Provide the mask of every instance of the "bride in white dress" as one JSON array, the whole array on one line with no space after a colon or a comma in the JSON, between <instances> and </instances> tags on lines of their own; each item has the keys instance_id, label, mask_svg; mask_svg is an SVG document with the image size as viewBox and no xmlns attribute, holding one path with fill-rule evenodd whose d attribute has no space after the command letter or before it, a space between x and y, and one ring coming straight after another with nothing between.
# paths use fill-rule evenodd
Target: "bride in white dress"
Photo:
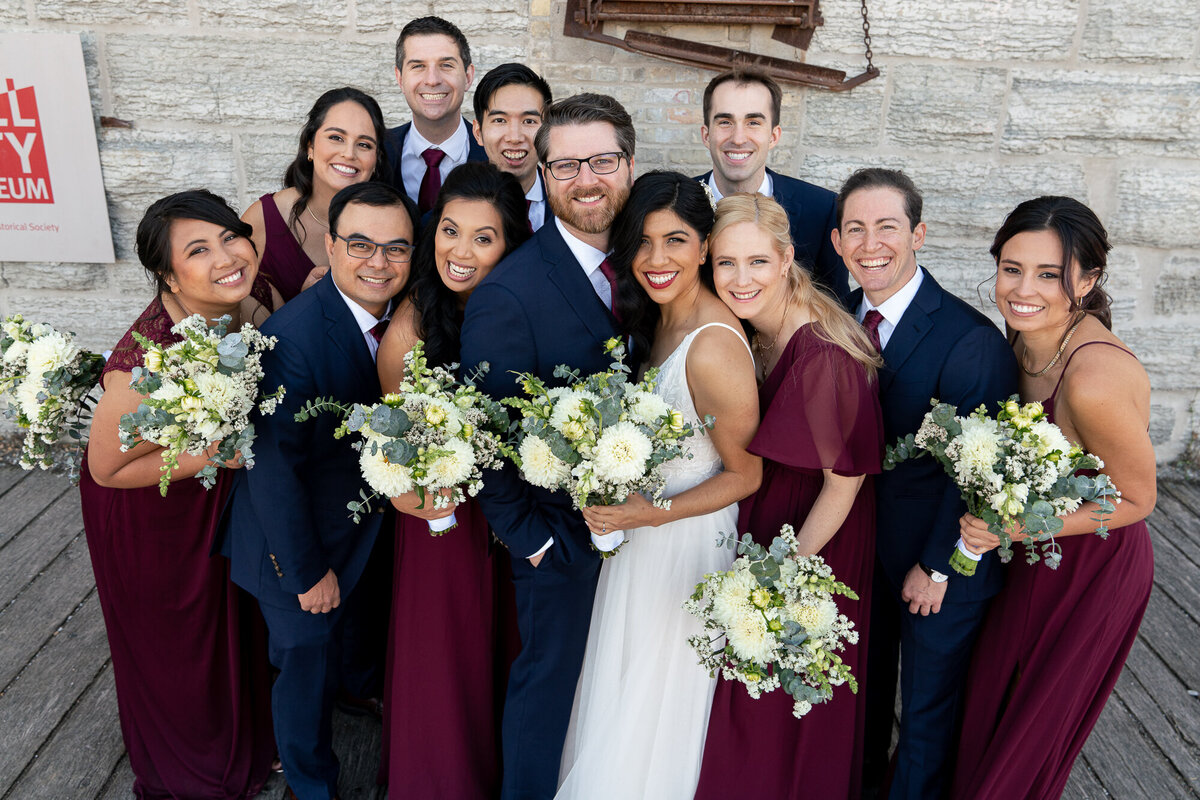
<instances>
[{"instance_id":1,"label":"bride in white dress","mask_svg":"<svg viewBox=\"0 0 1200 800\"><path fill-rule=\"evenodd\" d=\"M716 547L716 533L736 530L737 501L753 493L761 480L761 461L745 451L757 427L759 415L753 360L739 322L711 290L711 267L707 262L707 236L713 225L712 203L699 183L674 172L652 172L639 179L613 229L613 263L618 275L621 314L634 336L634 357L660 369L657 393L695 422L712 414L715 428L684 440L691 457L664 464L671 509L657 509L638 494L622 505L585 508L584 516L599 542L622 530L626 543L602 565L585 655L561 763L558 798L617 800L691 798L697 783L714 684L686 641L703 629L681 606L706 573L726 568L735 557L731 550Z\"/></svg>"}]
</instances>

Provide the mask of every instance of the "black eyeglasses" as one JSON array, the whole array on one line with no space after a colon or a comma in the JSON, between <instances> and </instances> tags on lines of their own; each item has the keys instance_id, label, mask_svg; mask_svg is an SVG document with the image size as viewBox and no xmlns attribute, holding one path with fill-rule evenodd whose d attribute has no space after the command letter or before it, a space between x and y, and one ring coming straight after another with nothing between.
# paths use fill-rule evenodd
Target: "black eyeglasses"
<instances>
[{"instance_id":1,"label":"black eyeglasses","mask_svg":"<svg viewBox=\"0 0 1200 800\"><path fill-rule=\"evenodd\" d=\"M363 259L370 259L378 249L382 247L386 261L393 263L406 263L410 261L413 249L412 244L400 243L379 243L363 238L348 238L335 234L331 234L334 239L340 239L345 242L347 254L352 257Z\"/></svg>"},{"instance_id":2,"label":"black eyeglasses","mask_svg":"<svg viewBox=\"0 0 1200 800\"><path fill-rule=\"evenodd\" d=\"M623 154L614 152L597 154L585 159L560 159L548 162L546 166L553 177L558 180L568 180L576 177L580 172L583 164L587 164L594 175L610 174L618 170Z\"/></svg>"}]
</instances>

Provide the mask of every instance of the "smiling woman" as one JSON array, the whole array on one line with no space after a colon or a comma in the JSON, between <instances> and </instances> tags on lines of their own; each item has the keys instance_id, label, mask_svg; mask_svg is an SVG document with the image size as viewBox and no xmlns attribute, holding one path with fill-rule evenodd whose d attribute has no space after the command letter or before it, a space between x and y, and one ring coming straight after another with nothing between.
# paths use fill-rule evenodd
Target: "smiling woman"
<instances>
[{"instance_id":1,"label":"smiling woman","mask_svg":"<svg viewBox=\"0 0 1200 800\"><path fill-rule=\"evenodd\" d=\"M373 98L353 87L328 90L315 102L300 133L297 155L285 171L283 191L264 195L245 212L242 219L253 228L252 238L262 256L262 270L277 287L285 300L289 300L323 274L328 264L324 241L328 226L329 202L341 188L388 175L386 156L382 146L385 129L381 110Z\"/></svg>"}]
</instances>

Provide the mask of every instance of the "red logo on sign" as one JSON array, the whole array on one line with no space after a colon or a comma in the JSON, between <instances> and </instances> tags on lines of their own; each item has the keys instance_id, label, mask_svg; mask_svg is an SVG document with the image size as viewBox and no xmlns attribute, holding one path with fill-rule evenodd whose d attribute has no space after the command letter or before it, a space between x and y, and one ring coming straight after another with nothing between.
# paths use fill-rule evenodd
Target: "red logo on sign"
<instances>
[{"instance_id":1,"label":"red logo on sign","mask_svg":"<svg viewBox=\"0 0 1200 800\"><path fill-rule=\"evenodd\" d=\"M4 90L0 92L0 203L53 203L53 196L35 93L33 85L16 90L13 79L4 79Z\"/></svg>"}]
</instances>

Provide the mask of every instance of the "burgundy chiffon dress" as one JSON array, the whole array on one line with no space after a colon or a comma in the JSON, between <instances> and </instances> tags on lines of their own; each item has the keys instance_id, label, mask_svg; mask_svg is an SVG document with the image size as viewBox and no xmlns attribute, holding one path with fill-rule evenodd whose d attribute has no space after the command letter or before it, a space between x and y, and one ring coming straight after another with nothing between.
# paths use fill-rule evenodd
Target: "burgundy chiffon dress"
<instances>
[{"instance_id":1,"label":"burgundy chiffon dress","mask_svg":"<svg viewBox=\"0 0 1200 800\"><path fill-rule=\"evenodd\" d=\"M1153 551L1145 521L1110 530L1107 540L1088 534L1059 538L1063 559L1055 571L1040 563L1030 565L1022 558L1023 546L1016 547L1003 590L993 599L972 657L952 797L975 800L1019 798L1060 798L1074 762L1113 689L1130 650L1149 600L1153 577ZM1062 381L1062 377L1043 406L1053 422L1055 396ZM1109 342L1089 342L1076 349L1099 343L1129 352ZM1068 371L1073 353L1064 366L1063 375Z\"/></svg>"},{"instance_id":2,"label":"burgundy chiffon dress","mask_svg":"<svg viewBox=\"0 0 1200 800\"><path fill-rule=\"evenodd\" d=\"M490 529L476 501L470 500L456 508L457 527L435 537L430 534L426 520L397 513L391 616L384 695L384 719L380 779L388 782L389 797L431 800L485 800L499 796L501 783L500 725L509 665L520 647L508 551L491 541Z\"/></svg>"},{"instance_id":3,"label":"burgundy chiffon dress","mask_svg":"<svg viewBox=\"0 0 1200 800\"><path fill-rule=\"evenodd\" d=\"M164 498L156 485L134 489L104 488L94 481L84 460L80 488L84 526L110 647L122 734L135 778L133 790L138 798L248 798L258 793L268 776L275 749L270 709L270 678L265 627L255 602L230 581L228 560L209 553L230 483L228 470L219 470L216 487L208 491L192 477L173 482ZM144 352L131 335L135 331L164 346L178 341L160 298L156 297L118 344L104 368L104 375L141 366ZM255 297L270 308L269 291L261 281L255 288Z\"/></svg>"},{"instance_id":4,"label":"burgundy chiffon dress","mask_svg":"<svg viewBox=\"0 0 1200 800\"><path fill-rule=\"evenodd\" d=\"M763 481L757 493L741 503L738 531L751 531L756 541L768 547L782 525L789 522L798 532L823 486L822 469L828 468L840 475L867 475L842 526L819 552L833 570L836 577L860 595L857 601L837 596L838 607L855 625L860 640L840 654L861 685L856 695L846 686L835 687L833 699L798 719L792 715L793 699L780 689L753 700L739 683L719 680L710 718L696 799L721 800L737 797L785 800L792 798L857 798L859 793L864 722L868 613L874 565L875 502L870 475L880 473L883 429L876 385L868 379L865 369L838 347L818 337L811 324L801 327L788 343L779 361L759 390L762 422L748 450L763 457Z\"/></svg>"},{"instance_id":5,"label":"burgundy chiffon dress","mask_svg":"<svg viewBox=\"0 0 1200 800\"><path fill-rule=\"evenodd\" d=\"M265 229L265 250L260 255L260 271L277 289L286 303L301 292L304 281L315 265L293 235L274 200L273 194L268 193L260 197Z\"/></svg>"}]
</instances>

